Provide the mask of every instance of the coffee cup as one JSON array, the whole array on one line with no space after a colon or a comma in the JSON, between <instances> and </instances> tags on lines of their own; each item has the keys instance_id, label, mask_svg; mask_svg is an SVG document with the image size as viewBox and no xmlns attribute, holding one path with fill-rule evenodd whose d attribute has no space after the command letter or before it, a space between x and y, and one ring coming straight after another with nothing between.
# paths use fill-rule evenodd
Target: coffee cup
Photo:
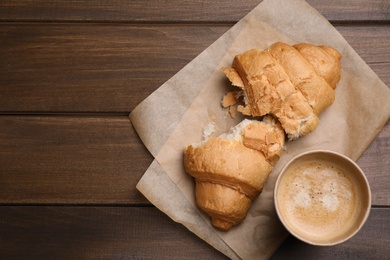
<instances>
[{"instance_id":1,"label":"coffee cup","mask_svg":"<svg viewBox=\"0 0 390 260\"><path fill-rule=\"evenodd\" d=\"M329 246L339 244L351 238L362 228L368 217L371 206L371 193L369 185L364 173L355 162L342 154L331 151L315 150L298 155L285 165L277 179L274 194L274 199L277 215L287 230L295 237L309 244L321 246Z\"/></svg>"}]
</instances>

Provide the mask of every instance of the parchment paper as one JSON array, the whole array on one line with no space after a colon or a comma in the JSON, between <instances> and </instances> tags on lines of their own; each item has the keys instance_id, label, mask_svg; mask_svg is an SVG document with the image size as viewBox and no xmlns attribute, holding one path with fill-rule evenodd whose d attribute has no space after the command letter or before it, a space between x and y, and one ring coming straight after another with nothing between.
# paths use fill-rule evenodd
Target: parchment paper
<instances>
[{"instance_id":1,"label":"parchment paper","mask_svg":"<svg viewBox=\"0 0 390 260\"><path fill-rule=\"evenodd\" d=\"M182 224L212 246L232 259L269 259L288 234L279 221L275 212L273 201L273 190L277 176L284 165L293 157L302 152L315 149L325 149L341 152L356 161L390 118L390 90L358 55L330 23L319 13L303 0L265 0L192 61L136 107L130 115L131 121L140 137L155 159L136 186L140 192L158 208L177 222ZM266 48L277 40L291 44L304 42L335 47L342 55L342 77L336 89L336 99L333 105L320 115L320 123L317 129L308 135L286 144L286 148L267 181L262 193L254 202L244 222L227 232L222 232L212 227L209 219L195 204L193 179L183 170L183 146L201 141L204 127L214 121L217 130L213 135L218 135L241 121L242 117L232 119L221 105L222 96L232 88L220 68L224 66L230 66L234 56L251 48Z\"/></svg>"}]
</instances>

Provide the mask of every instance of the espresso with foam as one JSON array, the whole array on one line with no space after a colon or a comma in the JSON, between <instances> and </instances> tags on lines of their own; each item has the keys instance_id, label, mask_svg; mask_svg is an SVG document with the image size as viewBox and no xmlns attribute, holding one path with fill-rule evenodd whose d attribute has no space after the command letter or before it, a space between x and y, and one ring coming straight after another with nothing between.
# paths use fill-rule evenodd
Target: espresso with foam
<instances>
[{"instance_id":1,"label":"espresso with foam","mask_svg":"<svg viewBox=\"0 0 390 260\"><path fill-rule=\"evenodd\" d=\"M331 241L336 240L352 229L356 218L360 218L362 196L359 191L359 183L353 175L349 173L348 169L328 161L316 159L312 159L304 161L300 161L291 166L281 179L277 193L277 198L280 214L284 216L284 220L294 233L312 241Z\"/></svg>"}]
</instances>

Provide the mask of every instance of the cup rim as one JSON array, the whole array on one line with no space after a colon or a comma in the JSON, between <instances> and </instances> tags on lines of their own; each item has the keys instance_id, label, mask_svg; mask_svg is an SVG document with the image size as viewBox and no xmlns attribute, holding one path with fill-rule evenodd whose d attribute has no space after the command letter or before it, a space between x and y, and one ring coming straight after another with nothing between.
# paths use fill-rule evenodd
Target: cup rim
<instances>
[{"instance_id":1,"label":"cup rim","mask_svg":"<svg viewBox=\"0 0 390 260\"><path fill-rule=\"evenodd\" d=\"M363 171L356 162L351 159L345 155L335 151L329 150L323 150L317 149L303 152L295 156L291 159L284 165L277 178L274 189L274 203L275 209L279 219L288 232L295 237L300 240L306 243L317 246L331 246L343 243L351 238L359 232L366 222L368 218L371 211L372 202L372 198L370 186L367 177ZM281 180L286 171L294 162L303 157L315 154L321 154L319 153L327 154L331 154L349 162L357 170L364 181L362 182L364 187L367 192L368 193L363 196L367 196L368 203L366 208L364 208L364 215L356 229L346 236L336 241L330 242L319 242L313 241L297 233L290 229L282 215L279 210L279 206L277 198L277 195Z\"/></svg>"}]
</instances>

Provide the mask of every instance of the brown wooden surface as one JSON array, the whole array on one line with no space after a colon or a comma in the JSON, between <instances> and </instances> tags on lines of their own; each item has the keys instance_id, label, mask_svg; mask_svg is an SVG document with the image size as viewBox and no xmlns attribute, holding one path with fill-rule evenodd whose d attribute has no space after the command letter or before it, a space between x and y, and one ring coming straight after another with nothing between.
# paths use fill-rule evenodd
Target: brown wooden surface
<instances>
[{"instance_id":1,"label":"brown wooden surface","mask_svg":"<svg viewBox=\"0 0 390 260\"><path fill-rule=\"evenodd\" d=\"M4 23L0 28L0 56L8 63L1 63L0 71L2 94L0 98L0 111L9 112L123 112L127 113L206 48L226 31L231 25L146 25L80 24L46 23L42 24L18 23ZM390 31L388 25L373 25L365 26L360 24L354 27L342 25L336 26L350 44L386 84L390 84L389 66L390 54L388 50L390 43Z\"/></svg>"},{"instance_id":2,"label":"brown wooden surface","mask_svg":"<svg viewBox=\"0 0 390 260\"><path fill-rule=\"evenodd\" d=\"M261 1L140 1L14 1L0 1L0 259L29 258L102 258L225 259L223 255L154 207L134 187L153 159L139 139L128 118L132 109L212 43ZM373 208L367 224L352 240L336 247L324 248L310 246L290 237L274 255L274 259L298 258L343 259L386 259L390 254L390 176L390 125L388 122L358 161L370 181L373 198ZM387 0L367 1L359 0L331 1L309 0L310 4L323 14L385 83L390 87L390 4Z\"/></svg>"}]
</instances>

